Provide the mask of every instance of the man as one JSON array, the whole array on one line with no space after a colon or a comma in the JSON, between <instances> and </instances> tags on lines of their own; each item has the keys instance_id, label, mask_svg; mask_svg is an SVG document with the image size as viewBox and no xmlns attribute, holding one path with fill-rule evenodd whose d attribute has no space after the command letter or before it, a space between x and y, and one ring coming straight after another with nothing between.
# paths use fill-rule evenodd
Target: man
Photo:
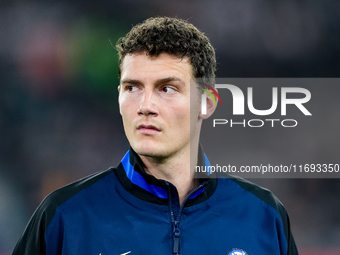
<instances>
[{"instance_id":1,"label":"man","mask_svg":"<svg viewBox=\"0 0 340 255\"><path fill-rule=\"evenodd\" d=\"M183 20L163 17L165 18L151 18L136 26L117 44L120 66L119 104L126 134L131 146L119 166L93 175L55 191L44 200L35 213L18 243L13 254L46 254L50 255L65 254L113 255L134 254L221 254L225 255L246 254L253 255L298 254L291 233L287 214L283 206L270 192L243 180L231 177L194 179L190 177L190 166L210 164L199 143L199 137L202 120L209 117L215 110L215 103L208 97L206 115L200 112L200 90L189 80L201 78L211 81L214 77L216 62L214 50L207 37L191 24Z\"/></svg>"}]
</instances>

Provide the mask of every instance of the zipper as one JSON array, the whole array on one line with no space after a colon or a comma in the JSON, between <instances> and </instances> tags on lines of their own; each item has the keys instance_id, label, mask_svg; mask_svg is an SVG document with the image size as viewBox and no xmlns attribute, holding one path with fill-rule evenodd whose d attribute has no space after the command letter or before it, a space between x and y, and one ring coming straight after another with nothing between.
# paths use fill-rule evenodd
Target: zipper
<instances>
[{"instance_id":1,"label":"zipper","mask_svg":"<svg viewBox=\"0 0 340 255\"><path fill-rule=\"evenodd\" d=\"M171 215L173 230L173 254L178 255L179 253L180 230L179 228L180 220L182 213L184 209L184 205L191 195L202 188L207 185L207 181L201 184L196 188L189 193L185 198L178 212L177 217L175 217L173 205L172 200L170 183L166 181L165 182L168 188L169 198L169 204Z\"/></svg>"},{"instance_id":2,"label":"zipper","mask_svg":"<svg viewBox=\"0 0 340 255\"><path fill-rule=\"evenodd\" d=\"M179 254L179 240L180 234L179 225L179 221L174 221L173 224L174 224L173 237L173 254Z\"/></svg>"}]
</instances>

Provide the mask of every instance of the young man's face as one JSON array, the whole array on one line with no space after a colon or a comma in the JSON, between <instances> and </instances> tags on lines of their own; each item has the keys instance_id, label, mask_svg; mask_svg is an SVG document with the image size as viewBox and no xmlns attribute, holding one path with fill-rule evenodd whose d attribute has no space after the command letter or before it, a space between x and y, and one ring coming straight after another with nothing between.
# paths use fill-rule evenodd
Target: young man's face
<instances>
[{"instance_id":1,"label":"young man's face","mask_svg":"<svg viewBox=\"0 0 340 255\"><path fill-rule=\"evenodd\" d=\"M167 158L180 153L188 152L190 148L190 138L199 134L200 128L200 122L198 118L200 106L198 88L190 88L190 78L192 78L192 68L191 64L187 58L182 59L168 54L162 54L155 58L151 58L144 53L138 53L125 56L121 69L121 80L119 90L119 100L120 112L122 116L125 132L132 148L140 155L163 158ZM192 101L191 113L190 111L190 91L195 92L191 95L198 98ZM192 118L190 121L190 114Z\"/></svg>"}]
</instances>

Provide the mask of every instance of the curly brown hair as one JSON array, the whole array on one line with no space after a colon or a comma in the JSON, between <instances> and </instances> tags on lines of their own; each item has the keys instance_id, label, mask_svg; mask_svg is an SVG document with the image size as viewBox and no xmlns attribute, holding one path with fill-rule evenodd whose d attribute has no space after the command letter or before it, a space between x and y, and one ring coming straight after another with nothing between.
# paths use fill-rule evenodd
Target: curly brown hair
<instances>
[{"instance_id":1,"label":"curly brown hair","mask_svg":"<svg viewBox=\"0 0 340 255\"><path fill-rule=\"evenodd\" d=\"M121 74L121 65L126 55L129 54L144 52L151 57L157 57L159 54L164 53L170 54L181 58L188 57L192 65L194 77L203 79L213 85L215 76L216 64L215 50L210 43L208 38L192 24L184 20L178 18L162 17L154 17L146 20L142 23L134 26L126 36L119 39L116 45L119 56L119 77Z\"/></svg>"}]
</instances>

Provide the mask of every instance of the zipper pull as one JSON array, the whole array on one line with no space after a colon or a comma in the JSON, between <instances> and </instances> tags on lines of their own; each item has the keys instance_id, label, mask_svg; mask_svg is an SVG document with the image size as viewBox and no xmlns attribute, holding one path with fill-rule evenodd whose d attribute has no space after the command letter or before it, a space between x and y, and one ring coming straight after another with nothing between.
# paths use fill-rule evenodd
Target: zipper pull
<instances>
[{"instance_id":1,"label":"zipper pull","mask_svg":"<svg viewBox=\"0 0 340 255\"><path fill-rule=\"evenodd\" d=\"M179 242L180 232L179 228L178 224L179 226L179 221L175 221L174 223L173 238L174 239L173 242L173 254L179 254Z\"/></svg>"}]
</instances>

